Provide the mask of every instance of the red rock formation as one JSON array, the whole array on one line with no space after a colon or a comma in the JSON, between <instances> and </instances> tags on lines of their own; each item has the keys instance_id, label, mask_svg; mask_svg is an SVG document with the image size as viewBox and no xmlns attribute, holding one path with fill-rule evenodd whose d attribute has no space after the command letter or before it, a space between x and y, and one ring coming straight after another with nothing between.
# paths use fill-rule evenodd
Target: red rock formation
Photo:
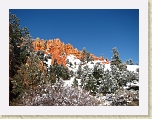
<instances>
[{"instance_id":1,"label":"red rock formation","mask_svg":"<svg viewBox=\"0 0 152 119\"><path fill-rule=\"evenodd\" d=\"M101 61L104 61L104 58L102 56L98 59Z\"/></svg>"},{"instance_id":2,"label":"red rock formation","mask_svg":"<svg viewBox=\"0 0 152 119\"><path fill-rule=\"evenodd\" d=\"M40 38L36 38L36 40L32 43L34 47L34 50L38 51L39 50L43 50L45 54L46 54L50 53L52 56L52 65L54 62L54 60L56 57L58 64L64 64L62 65L66 66L66 56L70 55L71 54L75 56L79 59L81 59L81 51L78 51L80 50L74 48L71 44L67 43L69 44L63 44L65 43L61 42L59 38L52 40L44 41L46 40L40 40ZM102 57L98 58L100 57L97 57L93 54L90 55L92 56L94 60L97 60L104 61L104 58ZM108 59L106 57L106 62L103 63L108 64L110 63Z\"/></svg>"},{"instance_id":3,"label":"red rock formation","mask_svg":"<svg viewBox=\"0 0 152 119\"><path fill-rule=\"evenodd\" d=\"M45 40L40 40L40 38L35 38L37 39L33 42L32 43L34 47L34 50L38 51L39 50L43 50L44 52L45 48Z\"/></svg>"}]
</instances>

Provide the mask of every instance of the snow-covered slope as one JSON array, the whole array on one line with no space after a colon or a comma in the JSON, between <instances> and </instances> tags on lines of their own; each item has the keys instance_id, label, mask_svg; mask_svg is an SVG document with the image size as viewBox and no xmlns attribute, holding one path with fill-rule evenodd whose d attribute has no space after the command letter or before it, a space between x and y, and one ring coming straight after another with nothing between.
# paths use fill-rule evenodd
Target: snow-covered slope
<instances>
[{"instance_id":1,"label":"snow-covered slope","mask_svg":"<svg viewBox=\"0 0 152 119\"><path fill-rule=\"evenodd\" d=\"M73 63L72 64L71 68L69 64L67 64L67 66L68 68L74 71L76 71L78 68L80 64L82 67L82 68L86 66L88 66L88 68L93 69L94 67L97 63L101 63L102 65L102 61L98 60L94 61L91 61L85 64L81 65L81 61L74 56L73 55L69 55L68 57L67 55L66 61L68 58L69 62ZM139 68L139 65L127 65L127 69L130 71L132 71L136 72L136 69ZM105 67L104 70L108 70L106 69L111 70L110 65L111 64L104 64Z\"/></svg>"},{"instance_id":2,"label":"snow-covered slope","mask_svg":"<svg viewBox=\"0 0 152 119\"><path fill-rule=\"evenodd\" d=\"M69 60L69 64L66 65L71 72L71 70L75 73L75 75L78 69L79 65L81 65L82 71L86 65L87 66L88 66L89 69L93 70L94 66L98 63L101 63L102 65L102 61L98 60L94 61L87 62L89 63L82 64L81 61L74 56L72 55L68 55L70 56L67 56L66 60ZM140 67L137 65L127 65L127 69L130 71L132 71L136 72L136 69ZM71 86L73 83L75 77L72 77L71 79L64 81L65 83L65 85ZM104 70L108 70L107 69L110 71L111 70L110 65L111 64L104 64L104 68L105 66ZM78 81L79 83L81 79L77 79ZM71 62L71 66L70 64Z\"/></svg>"},{"instance_id":3,"label":"snow-covered slope","mask_svg":"<svg viewBox=\"0 0 152 119\"><path fill-rule=\"evenodd\" d=\"M127 65L127 69L130 71L132 71L136 72L136 69L139 68L139 65Z\"/></svg>"}]
</instances>

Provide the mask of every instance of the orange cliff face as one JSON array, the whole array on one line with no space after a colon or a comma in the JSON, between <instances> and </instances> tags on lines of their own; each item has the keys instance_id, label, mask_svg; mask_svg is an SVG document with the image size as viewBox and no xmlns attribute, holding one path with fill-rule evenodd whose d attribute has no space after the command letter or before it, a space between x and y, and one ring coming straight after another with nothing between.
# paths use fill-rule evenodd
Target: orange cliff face
<instances>
[{"instance_id":1,"label":"orange cliff face","mask_svg":"<svg viewBox=\"0 0 152 119\"><path fill-rule=\"evenodd\" d=\"M81 55L82 56L80 51L72 46L72 45L68 43L69 44L63 44L65 43L61 42L59 38L53 39L55 40L50 40L46 41L44 40L40 40L40 38L36 38L36 40L32 42L33 46L34 46L34 50L38 51L39 50L45 51L43 52L46 54L51 54L52 56L52 64L54 63L54 59L57 59L58 64L64 64L62 65L66 66L66 56L70 55L71 54L75 56L79 59L81 59ZM99 58L97 57L92 54L90 55L92 56L94 60L98 60L103 61L104 64L108 64L110 63L108 59L107 58L105 62L104 60L105 59L101 57Z\"/></svg>"}]
</instances>

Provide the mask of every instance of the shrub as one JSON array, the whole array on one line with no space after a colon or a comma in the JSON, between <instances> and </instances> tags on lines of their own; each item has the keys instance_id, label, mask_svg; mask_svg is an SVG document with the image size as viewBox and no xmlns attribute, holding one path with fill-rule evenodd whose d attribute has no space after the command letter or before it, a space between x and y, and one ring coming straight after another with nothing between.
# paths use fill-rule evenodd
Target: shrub
<instances>
[{"instance_id":1,"label":"shrub","mask_svg":"<svg viewBox=\"0 0 152 119\"><path fill-rule=\"evenodd\" d=\"M100 101L99 101L93 97L86 91L77 87L64 87L62 83L62 80L60 80L55 83L55 84L51 86L49 85L45 85L38 87L37 88L37 89L33 91L28 95L24 95L22 101L23 105L32 106L96 106L100 104Z\"/></svg>"},{"instance_id":2,"label":"shrub","mask_svg":"<svg viewBox=\"0 0 152 119\"><path fill-rule=\"evenodd\" d=\"M139 91L137 90L138 91L132 90L125 90L122 88L118 89L115 93L111 94L107 94L106 96L106 100L108 100L110 102L111 106L139 106Z\"/></svg>"}]
</instances>

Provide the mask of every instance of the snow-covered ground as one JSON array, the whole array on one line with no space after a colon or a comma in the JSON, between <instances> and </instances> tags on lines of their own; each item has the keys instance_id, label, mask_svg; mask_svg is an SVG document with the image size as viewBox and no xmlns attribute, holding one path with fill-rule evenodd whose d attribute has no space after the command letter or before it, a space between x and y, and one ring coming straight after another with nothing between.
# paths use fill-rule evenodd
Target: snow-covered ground
<instances>
[{"instance_id":1,"label":"snow-covered ground","mask_svg":"<svg viewBox=\"0 0 152 119\"><path fill-rule=\"evenodd\" d=\"M94 66L98 63L101 63L102 65L102 61L98 60L95 61L91 61L85 64L81 65L81 62L81 61L74 56L73 55L69 55L68 57L67 55L66 61L68 58L69 62L73 63L72 64L71 68L69 64L66 65L70 71L71 69L75 74L78 69L78 68L80 64L82 69L86 66L88 66L88 68L93 70ZM132 71L136 72L136 69L139 68L139 65L127 65L127 69L130 71ZM73 83L75 77L72 77L71 79L64 81L65 83L65 85L71 86ZM105 68L103 69L106 70L108 69L110 71L111 70L110 65L111 64L104 64ZM80 84L81 79L76 79L78 80L78 84ZM139 85L139 84L137 81L135 84L131 84L132 85ZM127 84L127 85L131 85L129 84Z\"/></svg>"},{"instance_id":2,"label":"snow-covered ground","mask_svg":"<svg viewBox=\"0 0 152 119\"><path fill-rule=\"evenodd\" d=\"M89 70L90 68L92 73L93 70L95 65L98 63L102 64L102 61L98 60L94 61L91 61L87 63L82 64L82 62L74 56L72 55L68 55L70 56L67 56L66 60L69 60L69 63L67 64L66 65L71 72L71 70L76 74L79 67L81 65L82 70L84 70L84 67L88 66ZM112 100L116 98L116 97L120 98L115 94L106 94L105 96L101 94L98 94L101 96L95 96L95 98L101 101L101 105L110 106L112 105ZM125 96L128 95L125 93L128 91L125 89L127 89L131 86L139 86L139 82L135 81L137 82L126 83L128 84L122 88L125 90L126 90L126 92L125 91L123 92L122 90L120 97L121 99L121 95L126 98ZM64 87L69 86L67 87L71 87L73 84L75 77L74 75L73 77L72 77L68 80L63 80L64 83ZM129 71L137 73L137 68L139 68L139 65L127 65L127 68ZM111 70L110 65L111 64L104 64L104 70L108 70L107 69L110 71ZM49 68L51 64L51 59L47 59L49 60L46 63L48 66ZM81 79L77 79L76 77L77 82L78 80L78 85L82 84L81 83ZM133 94L137 92L132 90L133 91L129 93L133 93ZM82 87L77 87L80 88Z\"/></svg>"},{"instance_id":3,"label":"snow-covered ground","mask_svg":"<svg viewBox=\"0 0 152 119\"><path fill-rule=\"evenodd\" d=\"M95 96L95 98L99 100L100 102L101 100L101 104L100 105L106 106L110 106L112 105L112 101L116 98L122 98L120 97L129 98L124 96L128 96L128 94L126 93L128 93L126 89L128 89L128 87L133 86L139 86L139 82L133 82L135 83L130 82L132 83L127 83L127 86L122 88L125 89L121 91L120 90L119 95L115 94L105 94L107 95L100 94ZM83 71L84 67L88 66L89 69L93 70L95 65L98 63L101 63L102 65L102 61L97 60L95 61L91 61L87 63L81 64L81 61L74 56L72 55L68 55L70 56L67 56L66 60L69 60L69 64L66 64L66 66L67 66L69 70L71 70L76 74L77 71L80 65ZM75 79L75 77L75 76L72 77L68 80L62 80L64 83L64 87L69 86L67 87L71 88L70 85L71 87L73 83ZM127 69L130 71L137 72L136 69L140 67L137 65L127 65ZM110 71L111 70L110 65L111 64L104 64L104 70L108 70L107 69ZM51 64L52 59L48 59L47 63L46 61L43 63L46 63L48 67L49 68ZM40 100L45 97L47 97L46 94L43 94L42 97L37 97L39 96L35 97L38 98L35 100ZM133 94L137 93L135 96L137 95L138 96L138 90L137 92L135 91L131 91L133 92L128 92ZM81 79L76 79L78 81L78 85L80 85L81 81ZM92 97L91 95L88 96ZM72 64L72 65L70 64L71 62ZM77 87L80 88L82 87ZM126 100L129 101L131 100Z\"/></svg>"},{"instance_id":4,"label":"snow-covered ground","mask_svg":"<svg viewBox=\"0 0 152 119\"><path fill-rule=\"evenodd\" d=\"M127 65L127 69L130 71L132 71L136 72L136 69L139 68L139 65Z\"/></svg>"}]
</instances>

